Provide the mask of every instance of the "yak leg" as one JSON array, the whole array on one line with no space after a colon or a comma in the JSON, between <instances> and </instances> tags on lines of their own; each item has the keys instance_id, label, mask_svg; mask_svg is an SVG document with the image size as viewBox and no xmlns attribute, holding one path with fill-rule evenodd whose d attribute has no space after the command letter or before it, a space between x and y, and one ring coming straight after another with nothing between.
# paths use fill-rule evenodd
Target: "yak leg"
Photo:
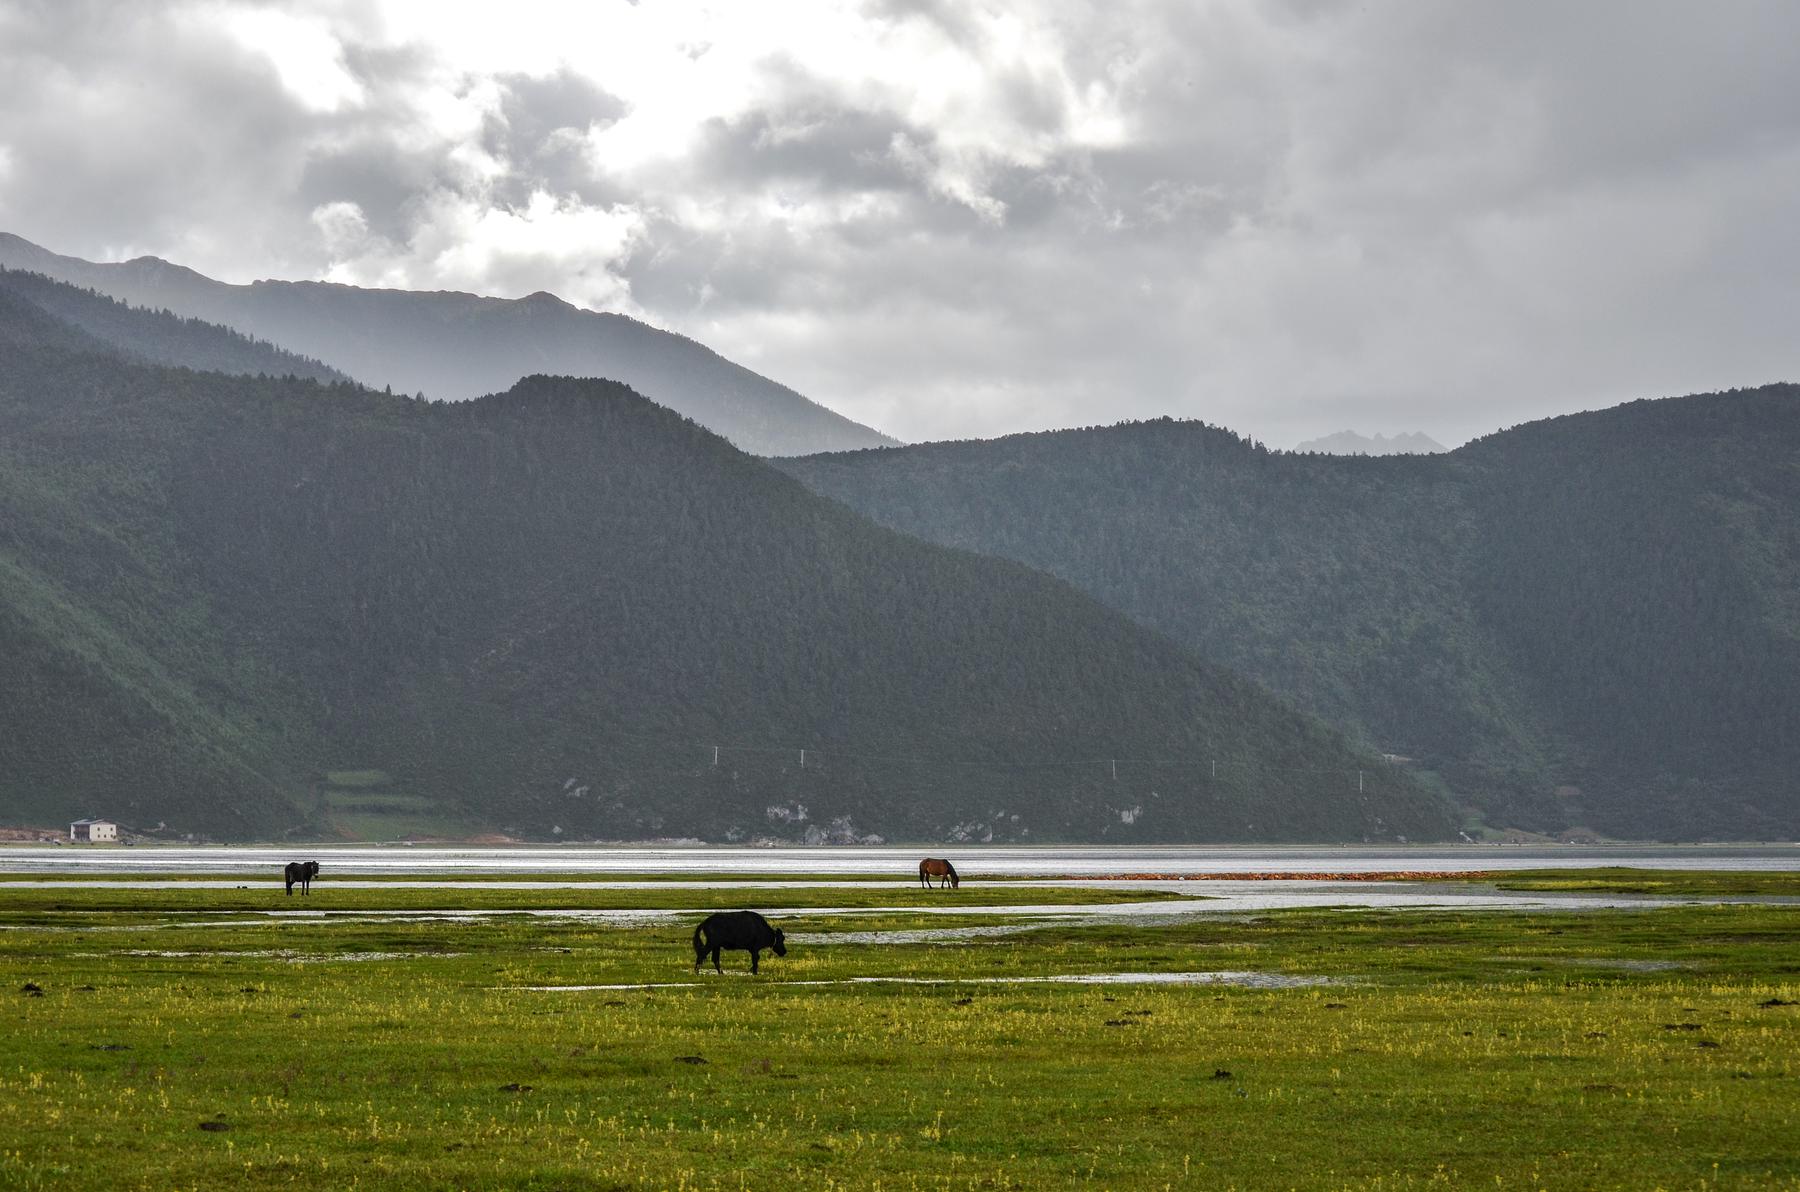
<instances>
[{"instance_id":1,"label":"yak leg","mask_svg":"<svg viewBox=\"0 0 1800 1192\"><path fill-rule=\"evenodd\" d=\"M720 959L722 948L719 946L714 946L711 950L711 957L715 965L715 971L722 976L722 968L720 963Z\"/></svg>"},{"instance_id":2,"label":"yak leg","mask_svg":"<svg viewBox=\"0 0 1800 1192\"><path fill-rule=\"evenodd\" d=\"M753 948L750 952L752 963L752 973L756 974L758 971L759 951Z\"/></svg>"}]
</instances>

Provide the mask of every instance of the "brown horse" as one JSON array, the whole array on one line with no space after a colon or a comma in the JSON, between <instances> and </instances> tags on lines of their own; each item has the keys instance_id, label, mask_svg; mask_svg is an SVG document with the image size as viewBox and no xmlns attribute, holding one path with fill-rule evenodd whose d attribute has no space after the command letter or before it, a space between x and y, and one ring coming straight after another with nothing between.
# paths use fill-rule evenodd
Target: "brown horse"
<instances>
[{"instance_id":1,"label":"brown horse","mask_svg":"<svg viewBox=\"0 0 1800 1192\"><path fill-rule=\"evenodd\" d=\"M939 888L946 884L953 888L959 887L960 879L953 865L948 860L936 858L925 858L919 863L918 872L922 886L930 887L932 878L942 879L939 884Z\"/></svg>"}]
</instances>

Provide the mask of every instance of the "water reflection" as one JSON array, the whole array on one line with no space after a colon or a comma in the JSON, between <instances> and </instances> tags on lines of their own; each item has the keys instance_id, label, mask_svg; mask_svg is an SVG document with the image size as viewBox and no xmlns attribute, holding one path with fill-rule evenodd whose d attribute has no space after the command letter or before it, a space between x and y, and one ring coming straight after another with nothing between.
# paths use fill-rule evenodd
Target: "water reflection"
<instances>
[{"instance_id":1,"label":"water reflection","mask_svg":"<svg viewBox=\"0 0 1800 1192\"><path fill-rule=\"evenodd\" d=\"M1119 874L1457 872L1530 868L1579 868L1615 866L1693 870L1800 871L1800 845L1709 846L1510 846L1448 845L1405 847L1217 847L1211 846L987 848L903 847L783 847L523 846L501 847L426 845L141 846L0 846L0 869L15 873L244 873L279 867L297 856L321 860L327 880L333 873L416 874L642 873L780 875L799 873L864 874L916 878L917 859L926 851L951 859L968 880L988 876L1091 876Z\"/></svg>"},{"instance_id":2,"label":"water reflection","mask_svg":"<svg viewBox=\"0 0 1800 1192\"><path fill-rule=\"evenodd\" d=\"M763 915L779 920L912 915L950 917L985 916L1027 921L1018 930L1059 923L1148 925L1175 923L1224 914L1310 909L1550 912L1647 909L1683 905L1760 904L1800 905L1800 898L1759 896L1665 897L1496 890L1477 885L1304 881L1204 882L1204 894L1189 882L1135 882L1142 888L1168 888L1187 896L1179 899L1072 906L1064 904L963 905L943 900L881 907L783 907L776 898L759 902ZM718 909L718 899L709 899L707 885L695 884L693 903L680 909L607 908L379 909L332 910L315 907L232 911L140 925L75 926L88 912L75 910L46 912L48 918L68 917L73 925L4 925L5 930L138 930L168 927L274 926L297 921L325 924L477 921L507 916L637 927L689 921Z\"/></svg>"}]
</instances>

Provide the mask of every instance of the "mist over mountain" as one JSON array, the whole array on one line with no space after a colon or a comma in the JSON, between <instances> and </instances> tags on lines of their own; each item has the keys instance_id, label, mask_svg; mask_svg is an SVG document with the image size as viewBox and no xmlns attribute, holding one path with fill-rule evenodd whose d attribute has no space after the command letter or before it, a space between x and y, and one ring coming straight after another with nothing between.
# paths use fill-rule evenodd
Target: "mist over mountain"
<instances>
[{"instance_id":1,"label":"mist over mountain","mask_svg":"<svg viewBox=\"0 0 1800 1192\"><path fill-rule=\"evenodd\" d=\"M429 402L340 383L145 365L53 312L73 298L0 285L0 724L0 818L39 823L91 812L218 838L331 833L405 814L456 827L548 838L1184 840L1441 838L1455 829L1447 804L1425 783L1279 700L1060 582L1014 563L932 545L878 526L616 382L531 376L502 393L462 403ZM175 361L193 338L161 316L130 311L136 344L168 332Z\"/></svg>"},{"instance_id":2,"label":"mist over mountain","mask_svg":"<svg viewBox=\"0 0 1800 1192\"><path fill-rule=\"evenodd\" d=\"M545 292L511 300L460 293L367 289L333 283L265 281L233 286L151 256L118 263L97 263L56 254L14 235L0 232L0 267L29 270L141 306L223 325L325 363L368 385L457 401L508 388L525 374L552 373L618 380L712 429L754 455L783 455L887 445L896 441L844 417L687 339L621 315L581 310Z\"/></svg>"},{"instance_id":3,"label":"mist over mountain","mask_svg":"<svg viewBox=\"0 0 1800 1192\"><path fill-rule=\"evenodd\" d=\"M1219 427L1169 421L783 460L790 474L886 524L937 542L1011 558L1056 574L1212 659L1250 674L1373 747L1436 773L1489 823L1553 830L1581 824L1624 837L1791 837L1800 833L1800 732L1800 421L1800 388L1781 386L1640 403L1521 426L1444 455L1365 458L1272 453Z\"/></svg>"},{"instance_id":4,"label":"mist over mountain","mask_svg":"<svg viewBox=\"0 0 1800 1192\"><path fill-rule=\"evenodd\" d=\"M1421 432L1405 432L1388 437L1378 432L1371 437L1347 429L1329 435L1299 443L1294 448L1295 453L1318 453L1340 455L1366 455L1377 456L1401 454L1431 454L1445 452L1447 448Z\"/></svg>"},{"instance_id":5,"label":"mist over mountain","mask_svg":"<svg viewBox=\"0 0 1800 1192\"><path fill-rule=\"evenodd\" d=\"M171 365L241 375L292 376L329 382L350 380L346 375L319 362L215 324L162 311L141 310L96 291L61 283L42 274L0 268L0 289L11 293L93 340L89 346L110 348L125 357L142 363Z\"/></svg>"}]
</instances>

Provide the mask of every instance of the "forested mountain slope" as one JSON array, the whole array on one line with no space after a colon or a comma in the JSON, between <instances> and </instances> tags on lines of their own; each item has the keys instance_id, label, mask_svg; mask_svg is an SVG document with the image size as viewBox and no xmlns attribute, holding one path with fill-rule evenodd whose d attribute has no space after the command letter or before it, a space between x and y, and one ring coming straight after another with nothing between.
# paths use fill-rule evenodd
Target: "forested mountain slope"
<instances>
[{"instance_id":1,"label":"forested mountain slope","mask_svg":"<svg viewBox=\"0 0 1800 1192\"><path fill-rule=\"evenodd\" d=\"M161 311L139 309L95 291L60 282L42 274L0 268L0 289L36 306L121 355L143 363L160 364L242 375L294 376L328 382L350 380L347 376L313 359L306 358L222 326Z\"/></svg>"},{"instance_id":2,"label":"forested mountain slope","mask_svg":"<svg viewBox=\"0 0 1800 1192\"><path fill-rule=\"evenodd\" d=\"M120 263L96 263L53 253L13 235L0 232L0 266L42 274L143 306L224 325L318 359L369 385L453 401L505 389L526 374L549 373L615 379L700 422L756 455L783 455L891 444L895 442L689 340L620 315L582 310L543 292L514 300L459 293L369 289L329 283L262 281L240 286L221 282L151 256Z\"/></svg>"},{"instance_id":3,"label":"forested mountain slope","mask_svg":"<svg viewBox=\"0 0 1800 1192\"><path fill-rule=\"evenodd\" d=\"M468 823L552 836L1164 840L1429 838L1454 828L1437 796L1315 721L1059 582L1015 564L928 545L877 527L671 412L613 383L532 377L500 395L450 405L286 378L232 376L131 364L18 298L0 291L0 655L10 660L0 687L0 815L29 822L95 812L227 838L319 827L331 818L326 773L381 774L388 788Z\"/></svg>"},{"instance_id":4,"label":"forested mountain slope","mask_svg":"<svg viewBox=\"0 0 1800 1192\"><path fill-rule=\"evenodd\" d=\"M1624 836L1795 836L1800 825L1800 595L1800 390L1788 385L1631 405L1517 428L1439 457L1337 458L1270 453L1218 427L1163 421L782 461L791 474L887 524L935 541L1012 558L1057 574L1211 658L1258 678L1374 746L1440 774L1492 823L1554 830L1579 823Z\"/></svg>"}]
</instances>

